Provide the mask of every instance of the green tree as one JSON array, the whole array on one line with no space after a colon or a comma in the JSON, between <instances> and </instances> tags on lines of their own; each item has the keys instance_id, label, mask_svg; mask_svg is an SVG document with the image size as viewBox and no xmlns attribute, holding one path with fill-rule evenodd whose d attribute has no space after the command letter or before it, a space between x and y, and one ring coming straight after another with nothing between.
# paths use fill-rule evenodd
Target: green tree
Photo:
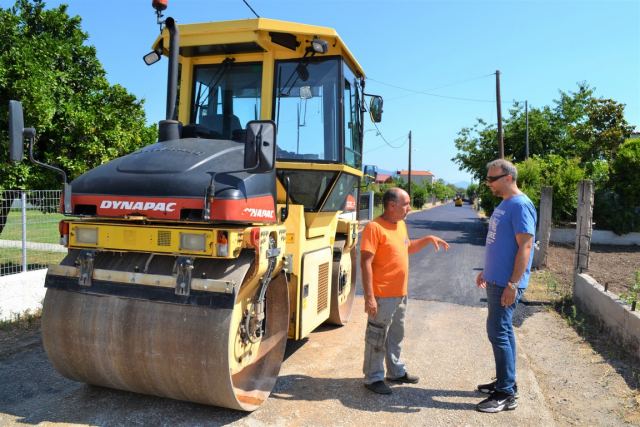
<instances>
[{"instance_id":1,"label":"green tree","mask_svg":"<svg viewBox=\"0 0 640 427\"><path fill-rule=\"evenodd\" d=\"M66 4L47 11L44 0L17 0L12 8L0 9L0 120L0 149L7 154L7 108L9 99L21 100L25 115L25 125L35 127L38 134L34 154L38 160L64 168L70 180L101 164L153 142L156 135L155 126L147 126L142 102L121 86L108 84L103 66L97 61L95 48L84 44L88 37L81 27L81 17L69 17ZM0 169L0 189L47 189L60 187L60 179L58 175L28 162Z\"/></svg>"},{"instance_id":2,"label":"green tree","mask_svg":"<svg viewBox=\"0 0 640 427\"><path fill-rule=\"evenodd\" d=\"M468 199L473 201L477 195L478 191L478 187L479 187L477 183L470 183L465 191L466 194Z\"/></svg>"},{"instance_id":3,"label":"green tree","mask_svg":"<svg viewBox=\"0 0 640 427\"><path fill-rule=\"evenodd\" d=\"M624 120L624 105L609 99L595 98L592 89L585 83L579 83L577 92L561 92L553 107L531 108L529 112L529 127L530 155L546 156L552 154L567 158L579 158L581 166L586 168L588 174L604 172L600 161L607 161L614 157L617 149L631 133L632 127ZM461 170L466 170L479 180L483 179L486 173L485 164L499 157L496 127L478 119L473 127L466 127L460 130L454 142L458 152L452 160L458 164ZM503 120L505 157L515 162L520 162L525 159L526 117L523 104L516 102L509 111L509 116Z\"/></svg>"}]
</instances>

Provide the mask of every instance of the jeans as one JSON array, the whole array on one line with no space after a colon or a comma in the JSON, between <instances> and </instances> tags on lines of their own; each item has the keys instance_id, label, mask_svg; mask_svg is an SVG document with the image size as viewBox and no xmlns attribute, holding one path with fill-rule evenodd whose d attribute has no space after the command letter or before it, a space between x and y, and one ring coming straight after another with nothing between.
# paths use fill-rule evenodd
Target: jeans
<instances>
[{"instance_id":1,"label":"jeans","mask_svg":"<svg viewBox=\"0 0 640 427\"><path fill-rule=\"evenodd\" d=\"M405 375L405 365L400 360L401 347L404 336L404 326L407 303L407 296L390 298L376 298L378 305L378 310L375 317L369 316L365 336L365 349L363 369L365 383L369 384L384 380L384 364L386 364L388 378L399 378Z\"/></svg>"},{"instance_id":2,"label":"jeans","mask_svg":"<svg viewBox=\"0 0 640 427\"><path fill-rule=\"evenodd\" d=\"M502 294L505 288L499 286L494 283L488 283L486 288L488 305L488 315L486 325L488 337L492 345L494 355L497 379L495 389L508 394L514 394L514 387L516 380L516 344L512 321L513 313L525 290L524 288L518 288L515 303L506 307L501 306L500 302Z\"/></svg>"}]
</instances>

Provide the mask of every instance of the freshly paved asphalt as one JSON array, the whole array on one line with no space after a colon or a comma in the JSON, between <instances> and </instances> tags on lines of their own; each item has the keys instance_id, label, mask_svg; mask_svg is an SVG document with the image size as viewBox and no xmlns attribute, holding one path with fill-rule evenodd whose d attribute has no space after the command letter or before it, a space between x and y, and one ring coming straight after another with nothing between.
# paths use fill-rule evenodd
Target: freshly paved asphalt
<instances>
[{"instance_id":1,"label":"freshly paved asphalt","mask_svg":"<svg viewBox=\"0 0 640 427\"><path fill-rule=\"evenodd\" d=\"M475 287L475 277L484 265L484 245L486 233L486 226L470 205L465 203L462 207L455 207L453 202L426 210L409 213L406 221L410 237L414 239L429 234L436 235L449 243L450 247L447 252L441 250L436 253L431 245L410 257L409 299L414 299L445 302L469 306L483 306L487 304L480 299L487 297L484 291ZM359 265L358 267L358 294L362 295Z\"/></svg>"},{"instance_id":2,"label":"freshly paved asphalt","mask_svg":"<svg viewBox=\"0 0 640 427\"><path fill-rule=\"evenodd\" d=\"M470 205L465 203L462 207L455 207L452 203L410 214L406 221L410 237L414 239L429 234L436 235L449 243L450 247L448 251L435 252L432 245L410 256L409 298L453 303L462 305L479 306L487 304L480 301L486 296L485 291L477 288L475 284L475 277L484 265L484 247L486 232L486 226Z\"/></svg>"}]
</instances>

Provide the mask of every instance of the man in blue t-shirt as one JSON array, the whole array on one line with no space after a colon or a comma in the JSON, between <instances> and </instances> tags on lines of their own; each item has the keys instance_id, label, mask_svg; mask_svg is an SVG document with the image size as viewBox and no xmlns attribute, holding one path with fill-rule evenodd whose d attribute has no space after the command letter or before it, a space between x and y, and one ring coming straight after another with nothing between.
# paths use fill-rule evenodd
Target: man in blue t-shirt
<instances>
[{"instance_id":1,"label":"man in blue t-shirt","mask_svg":"<svg viewBox=\"0 0 640 427\"><path fill-rule=\"evenodd\" d=\"M513 313L528 284L533 254L533 247L537 214L533 202L517 187L517 168L511 163L500 158L487 164L487 184L494 195L503 199L495 209L490 219L488 233L486 239L485 269L477 275L476 283L479 288L486 288L488 305L487 333L493 349L496 368L496 381L478 386L479 391L490 396L477 405L478 411L491 413L515 409L517 405L516 362L516 345L512 322Z\"/></svg>"}]
</instances>

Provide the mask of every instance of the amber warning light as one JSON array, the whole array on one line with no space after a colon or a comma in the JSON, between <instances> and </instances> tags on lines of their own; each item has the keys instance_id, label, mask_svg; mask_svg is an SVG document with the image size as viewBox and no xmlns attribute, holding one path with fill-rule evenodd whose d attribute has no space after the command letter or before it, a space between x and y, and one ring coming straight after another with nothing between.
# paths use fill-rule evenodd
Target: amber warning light
<instances>
[{"instance_id":1,"label":"amber warning light","mask_svg":"<svg viewBox=\"0 0 640 427\"><path fill-rule=\"evenodd\" d=\"M152 4L153 8L159 11L162 11L166 9L168 5L168 0L152 0Z\"/></svg>"}]
</instances>

